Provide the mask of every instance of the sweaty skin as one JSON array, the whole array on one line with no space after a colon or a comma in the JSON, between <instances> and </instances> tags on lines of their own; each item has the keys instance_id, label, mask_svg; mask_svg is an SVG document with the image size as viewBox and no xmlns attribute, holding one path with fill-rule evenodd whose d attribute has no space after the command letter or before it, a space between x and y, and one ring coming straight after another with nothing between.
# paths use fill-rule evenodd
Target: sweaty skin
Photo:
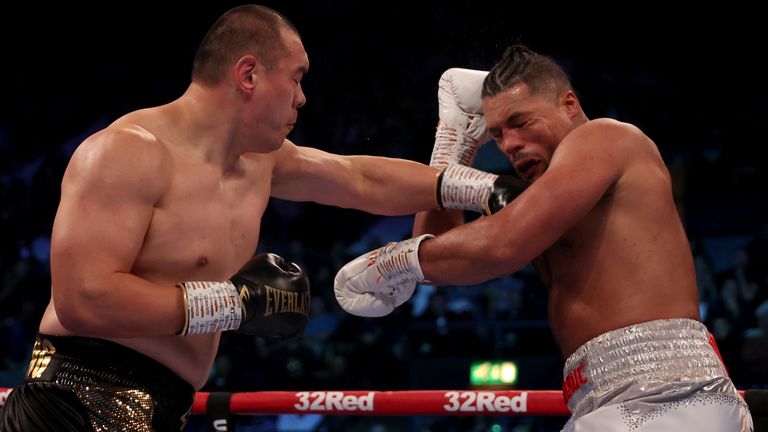
<instances>
[{"instance_id":1,"label":"sweaty skin","mask_svg":"<svg viewBox=\"0 0 768 432\"><path fill-rule=\"evenodd\" d=\"M532 262L549 290L548 312L553 333L565 359L589 339L607 331L636 323L663 318L699 318L695 273L691 251L673 199L671 179L655 144L635 126L609 119L587 120L574 93L570 90L559 96L531 95L525 83L519 83L496 95L484 99L484 110L490 131L500 149L513 163L518 174L531 184L520 196L498 213L455 228L421 244L419 258L425 278L436 284L471 284L510 274ZM442 232L452 215L439 216L436 210L417 215L414 234Z\"/></svg>"},{"instance_id":2,"label":"sweaty skin","mask_svg":"<svg viewBox=\"0 0 768 432\"><path fill-rule=\"evenodd\" d=\"M285 139L296 121L297 111L306 101L300 82L309 65L305 49L295 32L281 30L287 49L275 70L267 70L252 56L244 56L234 66L231 76L220 85L206 86L193 82L183 96L167 105L132 112L87 139L74 154L63 179L61 200L54 224L51 255L52 295L39 329L46 334L91 336L112 340L156 359L198 389L205 384L218 347L220 333L177 337L185 321L185 308L178 282L227 280L251 258L258 245L261 219L270 196L360 209L378 214L395 215L434 208L436 170L414 162L379 157L334 155L316 149L297 146Z\"/></svg>"}]
</instances>

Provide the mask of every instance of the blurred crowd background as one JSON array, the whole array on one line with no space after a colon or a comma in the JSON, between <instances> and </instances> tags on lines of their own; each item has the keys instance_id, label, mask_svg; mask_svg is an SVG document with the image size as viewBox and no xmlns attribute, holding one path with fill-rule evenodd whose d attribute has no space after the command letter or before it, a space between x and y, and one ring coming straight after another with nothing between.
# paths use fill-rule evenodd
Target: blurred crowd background
<instances>
[{"instance_id":1,"label":"blurred crowd background","mask_svg":"<svg viewBox=\"0 0 768 432\"><path fill-rule=\"evenodd\" d=\"M454 4L361 4L345 1L330 5L318 0L266 4L285 14L300 30L312 65L303 83L308 100L290 137L294 142L341 154L373 154L429 162L437 117L437 80L447 67L490 68L506 46L519 41L554 57L565 66L590 118L610 117L638 125L657 143L674 178L675 194L697 262L702 318L714 334L733 379L739 388L768 388L768 212L764 153L768 140L768 95L761 58L764 46L751 11L703 10L697 19L642 9L630 12L639 24L626 23L627 12L599 11L607 18L597 21L567 10L529 11L514 5ZM49 248L52 222L58 204L60 180L69 157L83 139L130 110L165 103L179 96L188 85L192 59L198 43L213 21L236 2L212 2L197 4L28 5L0 13L0 84L0 387L21 383L37 325L50 296ZM302 265L309 273L312 287L311 320L304 339L275 344L235 334L225 334L206 391L461 389L469 388L469 364L477 360L514 360L519 366L519 389L559 389L562 361L548 330L545 289L530 269L477 286L419 287L414 300L382 319L364 319L344 314L331 294L335 272L351 258L388 242L410 236L412 217L387 218L312 204L272 200L264 218L259 250L273 251ZM237 430L508 431L558 431L565 418L536 419L509 417L393 417L249 416L236 418ZM502 174L512 169L491 143L481 150L476 166ZM188 430L206 430L201 418L193 418Z\"/></svg>"}]
</instances>

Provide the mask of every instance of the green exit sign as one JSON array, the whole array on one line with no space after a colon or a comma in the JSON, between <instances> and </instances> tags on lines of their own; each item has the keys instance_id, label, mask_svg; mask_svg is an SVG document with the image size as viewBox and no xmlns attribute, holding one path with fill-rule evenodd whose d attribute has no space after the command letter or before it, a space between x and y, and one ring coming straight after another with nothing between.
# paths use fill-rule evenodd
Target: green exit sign
<instances>
[{"instance_id":1,"label":"green exit sign","mask_svg":"<svg viewBox=\"0 0 768 432\"><path fill-rule=\"evenodd\" d=\"M518 373L517 365L511 361L478 361L472 363L470 367L470 384L475 386L492 385L512 385L517 383Z\"/></svg>"}]
</instances>

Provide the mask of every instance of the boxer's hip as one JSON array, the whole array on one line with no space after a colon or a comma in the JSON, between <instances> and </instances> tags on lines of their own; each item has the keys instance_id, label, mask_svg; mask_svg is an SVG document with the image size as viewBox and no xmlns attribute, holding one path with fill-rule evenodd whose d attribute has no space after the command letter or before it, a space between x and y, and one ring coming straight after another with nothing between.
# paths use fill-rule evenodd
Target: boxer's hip
<instances>
[{"instance_id":1,"label":"boxer's hip","mask_svg":"<svg viewBox=\"0 0 768 432\"><path fill-rule=\"evenodd\" d=\"M642 323L607 332L587 342L576 350L566 361L564 371L563 393L572 415L572 421L606 406L621 404L627 409L628 422L659 414L660 407L668 408L677 401L697 399L724 402L746 409L746 405L731 382L714 346L714 341L704 325L698 321L689 319L666 319Z\"/></svg>"},{"instance_id":2,"label":"boxer's hip","mask_svg":"<svg viewBox=\"0 0 768 432\"><path fill-rule=\"evenodd\" d=\"M93 430L180 430L189 414L195 393L192 386L161 364L140 353L110 341L92 338L67 336L52 336L39 334L36 339L31 362L23 385L10 394L17 399L15 416L19 418L30 417L29 421L38 421L33 417L49 415L75 423L85 418Z\"/></svg>"}]
</instances>

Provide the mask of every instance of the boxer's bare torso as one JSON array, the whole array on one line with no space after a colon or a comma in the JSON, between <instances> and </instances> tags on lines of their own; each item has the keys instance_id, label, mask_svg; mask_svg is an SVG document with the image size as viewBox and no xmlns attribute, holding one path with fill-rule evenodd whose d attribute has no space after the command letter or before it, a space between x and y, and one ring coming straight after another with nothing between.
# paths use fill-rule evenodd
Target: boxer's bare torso
<instances>
[{"instance_id":1,"label":"boxer's bare torso","mask_svg":"<svg viewBox=\"0 0 768 432\"><path fill-rule=\"evenodd\" d=\"M628 165L619 178L579 222L570 229L533 263L549 290L549 318L553 332L565 358L586 341L602 333L636 323L665 318L699 318L695 273L688 241L679 218L672 194L670 177L654 143L638 131L626 125L608 124L607 128L630 128L628 134L635 142L624 146L634 153L627 156ZM584 170L594 169L585 165Z\"/></svg>"},{"instance_id":2,"label":"boxer's bare torso","mask_svg":"<svg viewBox=\"0 0 768 432\"><path fill-rule=\"evenodd\" d=\"M80 158L86 159L102 141L110 139L110 134L120 136L131 135L137 141L131 157L162 158L158 165L162 170L156 180L162 183L143 240L130 272L136 276L158 284L173 287L177 282L193 280L225 280L237 271L252 255L258 244L260 221L270 195L271 174L274 164L274 154L247 153L241 156L230 172L224 172L179 141L165 125L174 123L172 107L161 107L137 112L119 120L82 146ZM198 388L204 385L217 350L220 333L182 337L170 335L123 338L109 338L155 359ZM45 313L40 328L40 332L61 335L74 334L59 323L52 300ZM75 213L68 213L65 208L57 217L54 234L71 229L78 223ZM78 181L76 164L63 183L65 190ZM150 146L149 152L141 153Z\"/></svg>"},{"instance_id":3,"label":"boxer's bare torso","mask_svg":"<svg viewBox=\"0 0 768 432\"><path fill-rule=\"evenodd\" d=\"M526 85L519 83L483 101L489 131L522 178L530 183L527 189L498 213L458 227L422 244L419 250L420 264L426 278L438 284L475 283L512 273L533 262L549 290L549 317L555 337L565 358L586 341L605 332L635 323L664 318L699 318L695 274L691 250L673 199L671 179L655 144L635 126L609 119L587 120L573 91L565 92L555 100L549 94L531 94ZM442 231L435 222L442 220L432 213L420 216L415 233Z\"/></svg>"}]
</instances>

